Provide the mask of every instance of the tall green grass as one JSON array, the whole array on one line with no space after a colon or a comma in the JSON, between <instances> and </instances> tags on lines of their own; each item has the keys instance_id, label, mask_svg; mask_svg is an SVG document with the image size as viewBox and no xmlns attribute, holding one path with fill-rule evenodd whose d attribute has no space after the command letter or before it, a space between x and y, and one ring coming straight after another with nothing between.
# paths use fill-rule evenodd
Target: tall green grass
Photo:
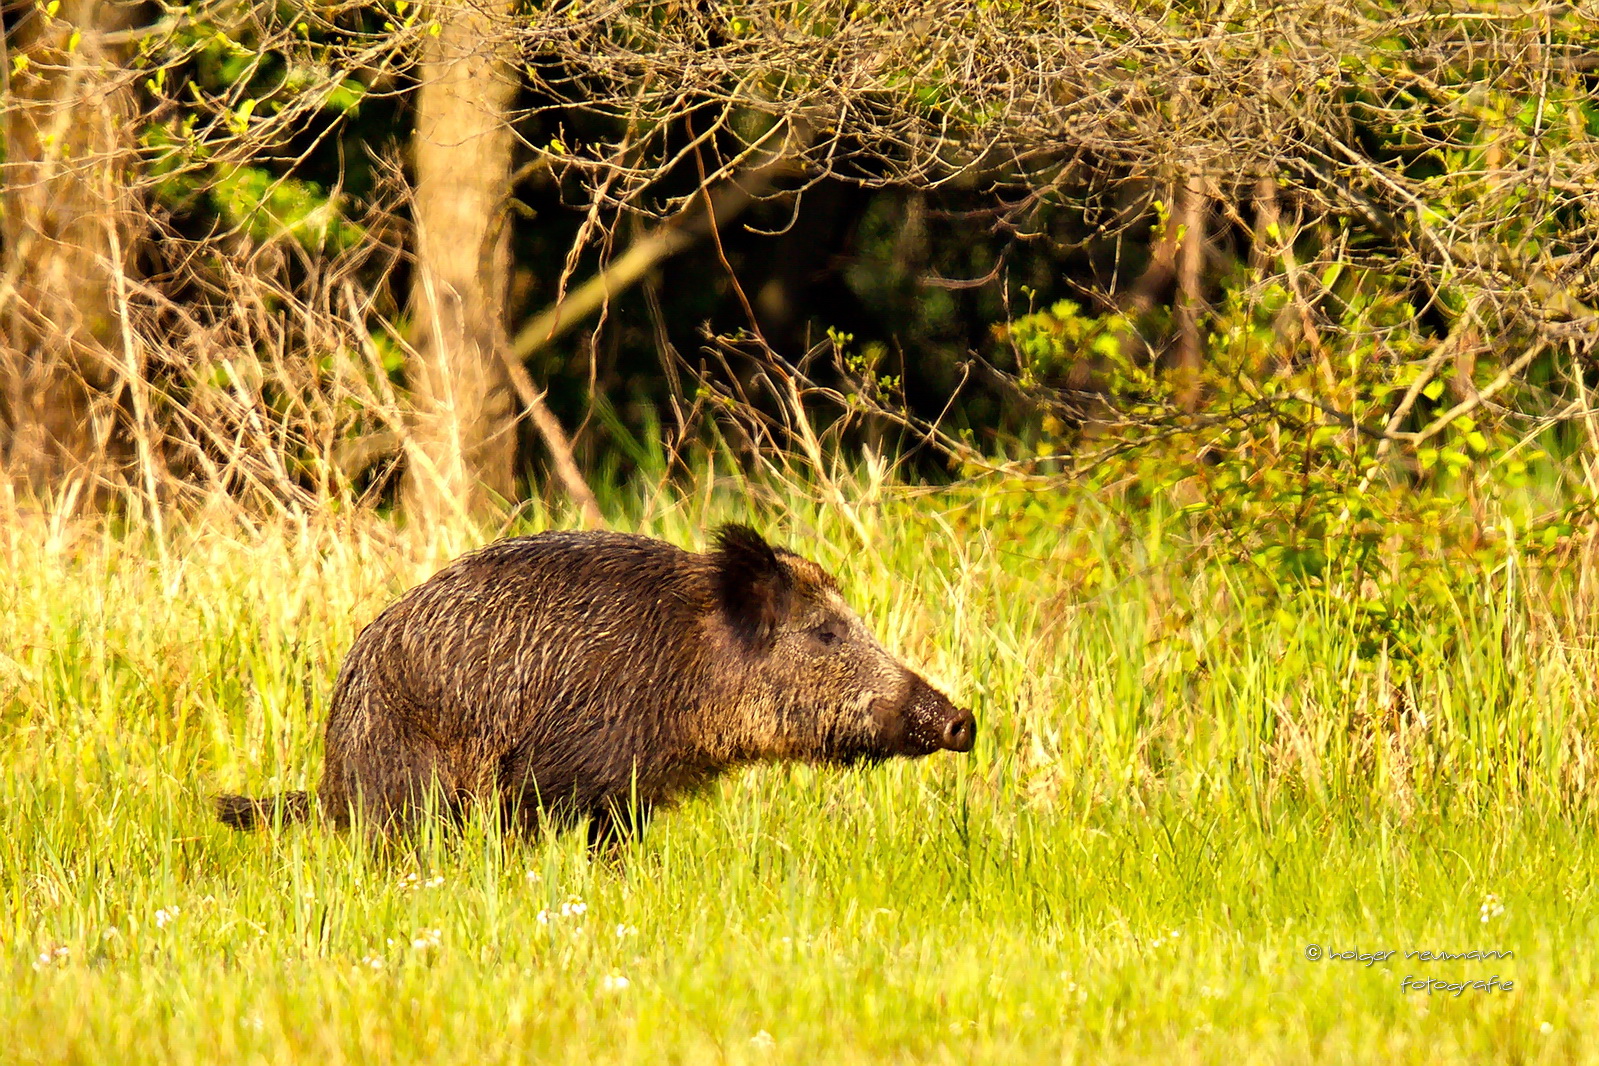
<instances>
[{"instance_id":1,"label":"tall green grass","mask_svg":"<svg viewBox=\"0 0 1599 1066\"><path fill-rule=\"evenodd\" d=\"M577 836L506 841L487 815L392 851L312 826L244 836L212 822L209 794L314 786L332 676L356 632L382 605L483 535L457 530L428 542L371 517L238 528L173 528L165 541L10 515L0 530L0 1049L22 1062L461 1062L1582 1061L1599 1042L1593 764L1594 614L1570 573L1539 571L1508 540L1498 562L1460 562L1398 669L1329 584L1262 599L1250 567L1192 536L1179 513L1082 498L1040 514L1001 491L898 496L876 484L824 507L797 493L762 496L760 525L830 568L882 638L979 714L976 751L854 772L806 766L752 767L657 820L619 867L590 861ZM718 521L750 518L748 498L710 485L681 497L613 500L624 525L694 548ZM1405 976L1514 981L1512 992L1402 993ZM1305 958L1308 947L1400 951L1382 963ZM1513 958L1422 963L1404 950L1513 951ZM532 532L548 520L533 513L509 531Z\"/></svg>"}]
</instances>

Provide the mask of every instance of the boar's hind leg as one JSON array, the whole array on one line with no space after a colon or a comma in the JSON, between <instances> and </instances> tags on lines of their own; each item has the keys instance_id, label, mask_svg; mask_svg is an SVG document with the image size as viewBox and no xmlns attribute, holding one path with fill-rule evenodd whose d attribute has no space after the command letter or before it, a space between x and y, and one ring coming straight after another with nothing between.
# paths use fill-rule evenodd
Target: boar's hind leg
<instances>
[{"instance_id":1,"label":"boar's hind leg","mask_svg":"<svg viewBox=\"0 0 1599 1066\"><path fill-rule=\"evenodd\" d=\"M419 815L431 810L454 819L460 816L461 800L453 786L444 755L432 740L387 717L369 717L359 735L329 736L326 774L319 793L323 805L332 809L339 824L347 825L355 818L375 832L402 833L413 825Z\"/></svg>"}]
</instances>

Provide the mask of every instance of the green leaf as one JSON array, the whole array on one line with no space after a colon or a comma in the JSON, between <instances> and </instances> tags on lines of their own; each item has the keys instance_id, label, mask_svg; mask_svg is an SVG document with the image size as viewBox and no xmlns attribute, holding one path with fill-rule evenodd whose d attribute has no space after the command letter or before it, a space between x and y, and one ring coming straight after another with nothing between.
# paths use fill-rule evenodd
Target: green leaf
<instances>
[{"instance_id":1,"label":"green leaf","mask_svg":"<svg viewBox=\"0 0 1599 1066\"><path fill-rule=\"evenodd\" d=\"M248 98L234 111L229 123L235 133L242 134L248 130L248 121L258 102L255 98Z\"/></svg>"},{"instance_id":2,"label":"green leaf","mask_svg":"<svg viewBox=\"0 0 1599 1066\"><path fill-rule=\"evenodd\" d=\"M330 90L323 102L325 108L339 113L352 114L356 112L367 90L364 84L354 79L346 79L337 86Z\"/></svg>"}]
</instances>

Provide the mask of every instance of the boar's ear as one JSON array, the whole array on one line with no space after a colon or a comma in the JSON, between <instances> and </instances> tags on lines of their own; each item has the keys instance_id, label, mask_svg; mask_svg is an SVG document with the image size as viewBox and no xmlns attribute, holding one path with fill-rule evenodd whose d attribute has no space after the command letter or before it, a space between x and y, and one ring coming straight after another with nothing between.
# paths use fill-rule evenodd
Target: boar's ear
<instances>
[{"instance_id":1,"label":"boar's ear","mask_svg":"<svg viewBox=\"0 0 1599 1066\"><path fill-rule=\"evenodd\" d=\"M792 573L778 558L773 548L754 529L739 525L726 525L716 533L717 548L713 554L717 594L723 614L739 639L749 646L759 648L769 646L778 628L790 611L794 589Z\"/></svg>"}]
</instances>

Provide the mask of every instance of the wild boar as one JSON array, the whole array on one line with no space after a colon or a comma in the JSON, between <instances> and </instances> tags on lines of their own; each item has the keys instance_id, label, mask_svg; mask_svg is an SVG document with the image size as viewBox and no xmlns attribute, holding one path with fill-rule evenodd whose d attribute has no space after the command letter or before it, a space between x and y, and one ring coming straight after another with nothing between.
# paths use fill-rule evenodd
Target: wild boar
<instances>
[{"instance_id":1,"label":"wild boar","mask_svg":"<svg viewBox=\"0 0 1599 1066\"><path fill-rule=\"evenodd\" d=\"M394 602L361 632L340 668L326 729L325 767L316 795L323 814L342 827L357 815L376 828L403 829L430 802L458 811L469 801L500 803L509 826L588 822L591 844L614 843L658 809L741 763L784 759L843 764L972 749L976 721L883 648L841 597L835 580L816 564L767 542L751 528L734 525L719 529L714 551L698 555L653 538L607 532L551 532L499 541L456 561ZM312 804L304 792L272 798L217 797L220 820L239 828L309 815Z\"/></svg>"}]
</instances>

